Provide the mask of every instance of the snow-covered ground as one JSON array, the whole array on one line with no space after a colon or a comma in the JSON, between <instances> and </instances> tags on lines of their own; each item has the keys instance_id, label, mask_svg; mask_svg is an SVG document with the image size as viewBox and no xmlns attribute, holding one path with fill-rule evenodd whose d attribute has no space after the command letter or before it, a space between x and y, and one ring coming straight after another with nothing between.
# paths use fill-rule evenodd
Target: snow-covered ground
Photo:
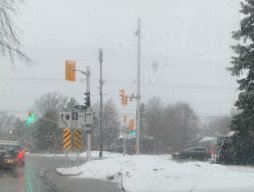
<instances>
[{"instance_id":1,"label":"snow-covered ground","mask_svg":"<svg viewBox=\"0 0 254 192\"><path fill-rule=\"evenodd\" d=\"M207 162L193 161L181 162L177 162L172 159L170 155L154 156L149 155L131 156L120 156L117 154L106 159L90 161L80 166L79 169L83 171L80 175L75 177L82 178L89 178L105 180L111 180L120 184L127 192L161 192L165 191L184 192L230 192L254 192L254 167L234 166L226 166L215 164L210 164ZM58 168L57 171L65 174L72 173L78 169L75 167L63 169Z\"/></svg>"}]
</instances>

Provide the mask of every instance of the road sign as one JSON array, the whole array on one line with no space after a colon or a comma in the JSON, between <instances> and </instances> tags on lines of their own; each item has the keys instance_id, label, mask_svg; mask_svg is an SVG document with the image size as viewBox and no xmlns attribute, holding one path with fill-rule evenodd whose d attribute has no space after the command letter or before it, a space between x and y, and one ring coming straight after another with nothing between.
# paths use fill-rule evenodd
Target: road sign
<instances>
[{"instance_id":1,"label":"road sign","mask_svg":"<svg viewBox=\"0 0 254 192\"><path fill-rule=\"evenodd\" d=\"M78 120L78 113L77 112L73 112L72 115L72 120Z\"/></svg>"},{"instance_id":2,"label":"road sign","mask_svg":"<svg viewBox=\"0 0 254 192\"><path fill-rule=\"evenodd\" d=\"M72 114L75 115L71 118L73 118L72 128L77 129L81 128L85 128L85 113L76 113L76 112Z\"/></svg>"},{"instance_id":3,"label":"road sign","mask_svg":"<svg viewBox=\"0 0 254 192\"><path fill-rule=\"evenodd\" d=\"M87 125L91 125L95 122L92 120L94 120L93 116L93 112L86 112L85 115L85 122Z\"/></svg>"},{"instance_id":4,"label":"road sign","mask_svg":"<svg viewBox=\"0 0 254 192\"><path fill-rule=\"evenodd\" d=\"M71 130L67 128L66 127L63 131L63 149L65 150L69 150L71 147Z\"/></svg>"},{"instance_id":5,"label":"road sign","mask_svg":"<svg viewBox=\"0 0 254 192\"><path fill-rule=\"evenodd\" d=\"M71 127L71 112L61 112L60 111L58 120L59 124L59 127L62 128Z\"/></svg>"},{"instance_id":6,"label":"road sign","mask_svg":"<svg viewBox=\"0 0 254 192\"><path fill-rule=\"evenodd\" d=\"M82 134L80 129L75 129L77 130L74 130L73 140L73 144L74 150L79 150L80 151L81 150L82 142L81 143L82 138Z\"/></svg>"},{"instance_id":7,"label":"road sign","mask_svg":"<svg viewBox=\"0 0 254 192\"><path fill-rule=\"evenodd\" d=\"M85 128L87 124L88 125L92 125L94 122L94 114L93 112L77 113L79 112L60 112L59 115L59 126L60 128L64 128L69 127L75 129L81 128Z\"/></svg>"}]
</instances>

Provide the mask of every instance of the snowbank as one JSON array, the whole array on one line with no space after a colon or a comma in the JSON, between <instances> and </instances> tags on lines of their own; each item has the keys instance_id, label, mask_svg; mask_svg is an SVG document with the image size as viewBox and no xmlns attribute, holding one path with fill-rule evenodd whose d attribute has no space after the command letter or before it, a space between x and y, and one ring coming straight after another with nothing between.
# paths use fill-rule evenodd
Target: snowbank
<instances>
[{"instance_id":1,"label":"snowbank","mask_svg":"<svg viewBox=\"0 0 254 192\"><path fill-rule=\"evenodd\" d=\"M76 176L81 174L82 172L83 174L83 170L78 167L73 167L71 168L67 168L69 169L63 168L57 168L56 171L58 173L61 175L66 176Z\"/></svg>"},{"instance_id":2,"label":"snowbank","mask_svg":"<svg viewBox=\"0 0 254 192\"><path fill-rule=\"evenodd\" d=\"M58 154L36 153L26 153L27 156L38 157L65 157L65 154ZM113 153L105 151L103 151L103 158L116 157L123 156L123 154L117 153ZM91 157L95 157L93 158L99 157L99 151L92 151L91 153ZM74 152L70 153L68 153L68 157L73 158L71 157L76 158L77 154ZM81 152L79 156L82 158L86 158L87 156L87 152L83 152L82 154Z\"/></svg>"},{"instance_id":3,"label":"snowbank","mask_svg":"<svg viewBox=\"0 0 254 192\"><path fill-rule=\"evenodd\" d=\"M159 156L139 155L141 156L128 156L124 157L120 156L106 159L90 161L80 166L83 173L76 177L81 178L89 178L105 180L111 180L120 184L128 191L133 192L155 192L172 191L176 192L181 191L204 192L211 192L228 191L232 192L241 191L251 192L254 191L254 182L252 182L254 177L254 167L224 166L216 164L210 164L206 162L193 161L191 162L175 162L169 155ZM68 168L64 173L70 173L76 168Z\"/></svg>"}]
</instances>

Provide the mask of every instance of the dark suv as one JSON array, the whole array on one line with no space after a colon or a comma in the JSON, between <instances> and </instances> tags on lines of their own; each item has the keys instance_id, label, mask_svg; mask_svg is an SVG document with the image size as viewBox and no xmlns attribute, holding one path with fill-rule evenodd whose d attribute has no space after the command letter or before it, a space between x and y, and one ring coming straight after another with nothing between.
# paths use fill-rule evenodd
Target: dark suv
<instances>
[{"instance_id":1,"label":"dark suv","mask_svg":"<svg viewBox=\"0 0 254 192\"><path fill-rule=\"evenodd\" d=\"M171 156L175 159L191 159L189 158L201 160L206 160L211 157L210 156L210 155L207 148L205 147L192 147L190 148L185 149L181 152L179 153L175 153Z\"/></svg>"},{"instance_id":2,"label":"dark suv","mask_svg":"<svg viewBox=\"0 0 254 192\"><path fill-rule=\"evenodd\" d=\"M15 169L17 165L17 155L20 149L20 146L17 141L0 141L0 168L2 168Z\"/></svg>"}]
</instances>

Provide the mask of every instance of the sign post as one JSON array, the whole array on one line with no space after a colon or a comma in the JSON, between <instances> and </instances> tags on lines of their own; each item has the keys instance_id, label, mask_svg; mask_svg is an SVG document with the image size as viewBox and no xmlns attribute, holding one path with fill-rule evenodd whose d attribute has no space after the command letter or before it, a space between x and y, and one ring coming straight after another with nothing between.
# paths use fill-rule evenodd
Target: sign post
<instances>
[{"instance_id":1,"label":"sign post","mask_svg":"<svg viewBox=\"0 0 254 192\"><path fill-rule=\"evenodd\" d=\"M76 164L78 168L79 166L79 154L81 150L82 145L81 141L82 137L82 134L80 129L76 129L74 130L73 145L74 149L77 150L77 159Z\"/></svg>"},{"instance_id":2,"label":"sign post","mask_svg":"<svg viewBox=\"0 0 254 192\"><path fill-rule=\"evenodd\" d=\"M65 151L66 165L66 169L68 166L68 153L67 151L71 149L71 130L69 128L65 128L63 131L63 148Z\"/></svg>"},{"instance_id":3,"label":"sign post","mask_svg":"<svg viewBox=\"0 0 254 192\"><path fill-rule=\"evenodd\" d=\"M78 112L75 111L71 112L60 112L59 114L58 123L60 128L63 128L63 149L65 150L66 162L66 167L68 166L67 161L68 163L68 150L73 150L77 151L77 158L76 163L78 167L79 163L79 154L82 148L82 133L81 129L82 129L87 126L89 126L93 124L93 112ZM90 145L86 148L90 149ZM85 123L87 119L88 123ZM66 128L66 127L70 127L71 128Z\"/></svg>"}]
</instances>

